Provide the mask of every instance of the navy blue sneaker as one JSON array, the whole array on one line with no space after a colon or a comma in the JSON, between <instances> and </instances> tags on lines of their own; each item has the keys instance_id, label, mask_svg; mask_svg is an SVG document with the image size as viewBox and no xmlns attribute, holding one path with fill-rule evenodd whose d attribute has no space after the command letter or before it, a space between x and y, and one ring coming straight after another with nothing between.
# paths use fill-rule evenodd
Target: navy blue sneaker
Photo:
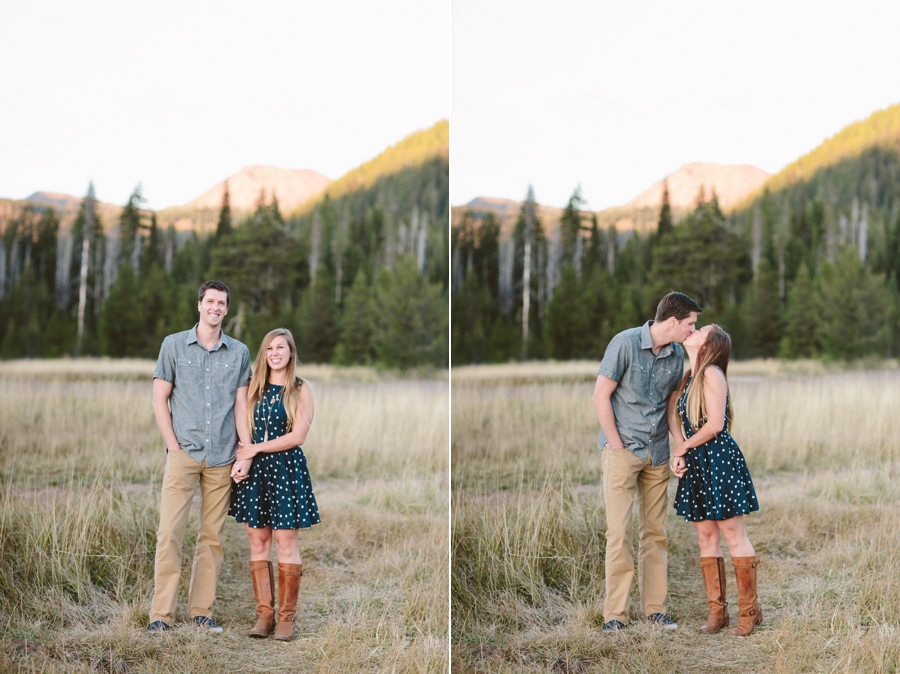
<instances>
[{"instance_id":1,"label":"navy blue sneaker","mask_svg":"<svg viewBox=\"0 0 900 674\"><path fill-rule=\"evenodd\" d=\"M653 613L648 618L649 621L659 627L666 630L678 630L678 624L673 621L664 613Z\"/></svg>"},{"instance_id":2,"label":"navy blue sneaker","mask_svg":"<svg viewBox=\"0 0 900 674\"><path fill-rule=\"evenodd\" d=\"M147 628L147 632L151 634L158 634L158 633L170 631L172 627L166 623L160 620L158 620L149 624Z\"/></svg>"},{"instance_id":3,"label":"navy blue sneaker","mask_svg":"<svg viewBox=\"0 0 900 674\"><path fill-rule=\"evenodd\" d=\"M192 619L192 623L197 626L206 629L209 633L218 634L223 633L224 629L210 617L204 616L196 616Z\"/></svg>"},{"instance_id":4,"label":"navy blue sneaker","mask_svg":"<svg viewBox=\"0 0 900 674\"><path fill-rule=\"evenodd\" d=\"M616 620L610 620L603 625L602 630L604 632L618 632L626 630L626 625L620 621Z\"/></svg>"}]
</instances>

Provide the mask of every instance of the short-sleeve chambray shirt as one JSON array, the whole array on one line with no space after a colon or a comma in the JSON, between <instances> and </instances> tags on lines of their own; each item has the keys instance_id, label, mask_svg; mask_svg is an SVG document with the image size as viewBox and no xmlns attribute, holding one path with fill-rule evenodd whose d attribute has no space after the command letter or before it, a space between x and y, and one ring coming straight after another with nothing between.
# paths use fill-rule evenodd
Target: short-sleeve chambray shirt
<instances>
[{"instance_id":1,"label":"short-sleeve chambray shirt","mask_svg":"<svg viewBox=\"0 0 900 674\"><path fill-rule=\"evenodd\" d=\"M190 330L167 336L163 342L153 376L173 384L173 390L169 400L175 434L179 444L186 453L199 463L206 457L208 467L225 466L235 461L238 437L235 424L234 409L237 389L248 385L251 377L250 353L246 345L222 333L219 342L209 351L197 340L197 324Z\"/></svg>"},{"instance_id":2,"label":"short-sleeve chambray shirt","mask_svg":"<svg viewBox=\"0 0 900 674\"><path fill-rule=\"evenodd\" d=\"M613 337L606 350L597 374L619 382L611 398L617 429L625 447L644 462L650 454L653 466L661 465L669 461L668 425L666 417L667 400L680 382L683 373L684 359L683 349L680 344L674 342L661 347L658 354L654 354L650 330L651 320L640 327L624 331ZM602 448L608 441L602 428L597 446Z\"/></svg>"}]
</instances>

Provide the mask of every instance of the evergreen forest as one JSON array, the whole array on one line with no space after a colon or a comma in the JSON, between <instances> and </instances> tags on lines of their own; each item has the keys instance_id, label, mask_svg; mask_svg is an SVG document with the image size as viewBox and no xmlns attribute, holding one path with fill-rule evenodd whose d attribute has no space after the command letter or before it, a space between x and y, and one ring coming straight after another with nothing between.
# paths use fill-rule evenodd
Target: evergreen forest
<instances>
[{"instance_id":1,"label":"evergreen forest","mask_svg":"<svg viewBox=\"0 0 900 674\"><path fill-rule=\"evenodd\" d=\"M465 210L451 231L452 289L451 360L456 365L527 359L599 359L614 334L652 319L660 297L673 289L687 293L702 305L699 324L719 323L732 335L734 358L822 358L836 361L900 356L900 103L849 126L770 179L762 190L724 214L713 191L700 190L694 208L677 219L664 192L655 227L629 232L598 226L598 214L584 211L580 188L576 188L557 222L541 222L534 190L530 186L513 229L504 233L492 212Z\"/></svg>"},{"instance_id":2,"label":"evergreen forest","mask_svg":"<svg viewBox=\"0 0 900 674\"><path fill-rule=\"evenodd\" d=\"M449 124L445 121L413 134L330 185L323 197L291 214L281 213L276 194L261 193L254 212L233 213L226 187L216 227L207 232L158 228L156 214L146 209L140 186L135 189L115 222L103 222L93 183L89 186L73 226L64 232L54 208L27 204L3 225L0 247L0 358L95 356L155 358L165 335L191 328L197 321L197 289L204 280L217 279L229 285L232 297L224 332L246 343L253 355L266 331L285 326L294 332L301 362L363 364L393 368L446 367L448 363L449 193Z\"/></svg>"}]
</instances>

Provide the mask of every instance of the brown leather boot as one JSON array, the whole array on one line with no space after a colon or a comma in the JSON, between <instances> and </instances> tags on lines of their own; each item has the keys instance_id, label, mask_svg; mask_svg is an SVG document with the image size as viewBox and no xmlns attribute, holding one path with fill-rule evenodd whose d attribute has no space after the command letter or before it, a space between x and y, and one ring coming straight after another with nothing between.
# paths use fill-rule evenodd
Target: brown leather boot
<instances>
[{"instance_id":1,"label":"brown leather boot","mask_svg":"<svg viewBox=\"0 0 900 674\"><path fill-rule=\"evenodd\" d=\"M284 641L290 641L293 637L296 606L298 600L300 581L302 574L302 564L286 564L278 563L278 590L279 594L278 607L278 619L277 628L274 639Z\"/></svg>"},{"instance_id":2,"label":"brown leather boot","mask_svg":"<svg viewBox=\"0 0 900 674\"><path fill-rule=\"evenodd\" d=\"M274 595L274 586L273 567L271 561L250 561L250 568L252 583L256 600L257 622L249 633L249 637L260 638L266 638L275 630Z\"/></svg>"},{"instance_id":3,"label":"brown leather boot","mask_svg":"<svg viewBox=\"0 0 900 674\"><path fill-rule=\"evenodd\" d=\"M724 627L730 626L730 618L727 610L726 591L726 582L724 561L723 557L700 557L700 564L708 600L708 617L706 622L700 629L700 633L713 634L717 633Z\"/></svg>"},{"instance_id":4,"label":"brown leather boot","mask_svg":"<svg viewBox=\"0 0 900 674\"><path fill-rule=\"evenodd\" d=\"M733 636L750 636L756 626L762 623L763 615L757 599L757 558L753 557L733 557L732 559L735 571L738 591L739 620L737 626L730 631Z\"/></svg>"}]
</instances>

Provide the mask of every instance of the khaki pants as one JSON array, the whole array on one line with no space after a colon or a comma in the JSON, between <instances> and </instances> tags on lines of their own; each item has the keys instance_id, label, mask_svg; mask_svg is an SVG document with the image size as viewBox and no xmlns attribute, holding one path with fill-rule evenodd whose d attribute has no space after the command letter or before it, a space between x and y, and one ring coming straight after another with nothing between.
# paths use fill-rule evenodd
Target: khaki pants
<instances>
[{"instance_id":1,"label":"khaki pants","mask_svg":"<svg viewBox=\"0 0 900 674\"><path fill-rule=\"evenodd\" d=\"M607 521L605 570L606 574L606 596L603 613L605 621L618 620L627 624L628 618L630 593L634 572L632 530L633 497L637 494L639 507L639 545L638 584L644 616L665 612L664 604L667 592L667 543L664 524L670 469L668 463L653 468L650 456L644 462L627 450L611 450L607 444L602 457L603 484Z\"/></svg>"},{"instance_id":2,"label":"khaki pants","mask_svg":"<svg viewBox=\"0 0 900 674\"><path fill-rule=\"evenodd\" d=\"M202 491L197 542L195 548L189 593L190 617L211 616L211 606L215 598L216 582L223 555L220 539L230 502L231 484L231 465L207 468L205 459L200 464L181 451L170 451L167 456L160 501L160 515L155 562L155 589L150 611L150 623L160 620L171 626L175 620L175 610L181 573L182 543L193 498L198 482Z\"/></svg>"}]
</instances>

